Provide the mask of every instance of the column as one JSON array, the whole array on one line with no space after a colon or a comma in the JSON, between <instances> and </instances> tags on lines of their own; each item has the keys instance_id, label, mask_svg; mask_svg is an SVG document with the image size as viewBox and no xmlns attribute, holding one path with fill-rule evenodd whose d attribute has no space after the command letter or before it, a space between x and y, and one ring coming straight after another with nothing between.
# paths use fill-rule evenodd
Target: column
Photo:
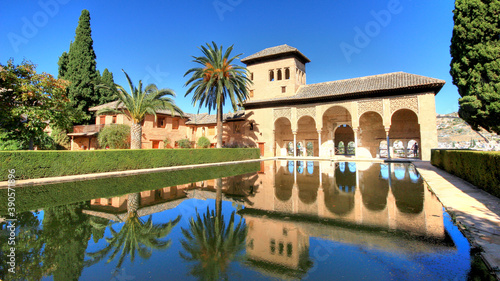
<instances>
[{"instance_id":1,"label":"column","mask_svg":"<svg viewBox=\"0 0 500 281\"><path fill-rule=\"evenodd\" d=\"M358 139L358 131L359 129L357 128L353 128L354 134L354 142L355 152L354 156L357 156Z\"/></svg>"},{"instance_id":2,"label":"column","mask_svg":"<svg viewBox=\"0 0 500 281\"><path fill-rule=\"evenodd\" d=\"M296 157L297 155L297 144L296 139L297 131L292 131L294 140L293 141L294 148L293 149L293 156Z\"/></svg>"},{"instance_id":3,"label":"column","mask_svg":"<svg viewBox=\"0 0 500 281\"><path fill-rule=\"evenodd\" d=\"M272 143L271 148L272 154L273 156L277 156L276 149L275 131L276 130L273 130L272 137Z\"/></svg>"},{"instance_id":4,"label":"column","mask_svg":"<svg viewBox=\"0 0 500 281\"><path fill-rule=\"evenodd\" d=\"M322 145L321 134L322 131L321 130L317 130L318 134L318 156L321 157L322 153L322 148L321 150Z\"/></svg>"},{"instance_id":5,"label":"column","mask_svg":"<svg viewBox=\"0 0 500 281\"><path fill-rule=\"evenodd\" d=\"M387 147L388 159L391 159L390 150L390 141L389 134L390 128L385 128L386 136Z\"/></svg>"}]
</instances>

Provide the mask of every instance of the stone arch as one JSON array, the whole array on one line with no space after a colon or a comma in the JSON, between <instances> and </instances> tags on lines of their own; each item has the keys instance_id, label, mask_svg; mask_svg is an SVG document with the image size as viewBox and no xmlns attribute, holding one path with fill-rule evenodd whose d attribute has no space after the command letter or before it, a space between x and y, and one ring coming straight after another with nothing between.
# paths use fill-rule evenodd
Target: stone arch
<instances>
[{"instance_id":1,"label":"stone arch","mask_svg":"<svg viewBox=\"0 0 500 281\"><path fill-rule=\"evenodd\" d=\"M358 147L359 146L366 149L368 149L372 157L380 157L380 141L385 140L386 136L384 127L383 122L383 117L379 113L372 111L368 111L360 115L359 122Z\"/></svg>"},{"instance_id":2,"label":"stone arch","mask_svg":"<svg viewBox=\"0 0 500 281\"><path fill-rule=\"evenodd\" d=\"M282 71L283 70L279 69L277 71L277 80L282 80Z\"/></svg>"},{"instance_id":3,"label":"stone arch","mask_svg":"<svg viewBox=\"0 0 500 281\"><path fill-rule=\"evenodd\" d=\"M285 68L285 78L286 80L290 79L290 69L289 68Z\"/></svg>"},{"instance_id":4,"label":"stone arch","mask_svg":"<svg viewBox=\"0 0 500 281\"><path fill-rule=\"evenodd\" d=\"M419 144L421 139L420 132L420 126L417 114L413 110L409 109L399 109L394 112L391 117L391 123L389 133L389 138L391 139L391 143L393 143L392 139L393 140L401 140L403 144L403 152L405 158L406 156L406 148L407 142L411 140L416 140Z\"/></svg>"},{"instance_id":5,"label":"stone arch","mask_svg":"<svg viewBox=\"0 0 500 281\"><path fill-rule=\"evenodd\" d=\"M348 149L348 147L349 143L354 142L354 132L352 128L348 125L344 124L336 128L334 133L335 147L338 148L341 141L344 145L344 153L342 154L349 154ZM337 155L337 150L336 153Z\"/></svg>"},{"instance_id":6,"label":"stone arch","mask_svg":"<svg viewBox=\"0 0 500 281\"><path fill-rule=\"evenodd\" d=\"M293 135L291 125L291 123L289 119L285 117L278 117L274 123L275 141L275 146L276 148L275 155L280 156L287 156L287 143L293 140Z\"/></svg>"},{"instance_id":7,"label":"stone arch","mask_svg":"<svg viewBox=\"0 0 500 281\"><path fill-rule=\"evenodd\" d=\"M274 70L270 70L269 73L269 81L274 81Z\"/></svg>"},{"instance_id":8,"label":"stone arch","mask_svg":"<svg viewBox=\"0 0 500 281\"><path fill-rule=\"evenodd\" d=\"M316 128L316 123L315 119L311 116L307 114L300 117L297 122L297 143L301 142L303 144L302 149L302 153L296 153L299 155L306 156L307 154L306 150L307 150L306 144L309 142L313 142L313 156L317 156L319 152L318 147L318 134Z\"/></svg>"}]
</instances>

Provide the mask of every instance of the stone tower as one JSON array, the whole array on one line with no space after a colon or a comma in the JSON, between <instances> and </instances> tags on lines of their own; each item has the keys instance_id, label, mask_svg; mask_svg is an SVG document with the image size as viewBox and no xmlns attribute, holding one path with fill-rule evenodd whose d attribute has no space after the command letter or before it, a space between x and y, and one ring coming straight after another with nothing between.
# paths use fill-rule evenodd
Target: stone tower
<instances>
[{"instance_id":1,"label":"stone tower","mask_svg":"<svg viewBox=\"0 0 500 281\"><path fill-rule=\"evenodd\" d=\"M253 85L250 86L250 97L248 101L290 96L295 95L299 87L306 84L306 73L305 66L310 60L297 49L285 44L279 46L268 48L240 60L247 65Z\"/></svg>"}]
</instances>

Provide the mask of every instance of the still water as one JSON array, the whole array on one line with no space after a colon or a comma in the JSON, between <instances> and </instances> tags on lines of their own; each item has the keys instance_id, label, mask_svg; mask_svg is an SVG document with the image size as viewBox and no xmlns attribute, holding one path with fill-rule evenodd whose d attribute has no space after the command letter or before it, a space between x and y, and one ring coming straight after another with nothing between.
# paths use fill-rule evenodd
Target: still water
<instances>
[{"instance_id":1,"label":"still water","mask_svg":"<svg viewBox=\"0 0 500 281\"><path fill-rule=\"evenodd\" d=\"M0 266L1 280L215 280L222 279L243 280L466 280L470 267L470 245L453 224L437 198L428 190L412 165L344 162L268 161L259 163L182 171L22 188L15 190L18 210L16 237L16 274L7 273L4 261ZM6 223L2 222L1 257L7 254ZM5 215L5 210L0 208L0 214Z\"/></svg>"}]
</instances>

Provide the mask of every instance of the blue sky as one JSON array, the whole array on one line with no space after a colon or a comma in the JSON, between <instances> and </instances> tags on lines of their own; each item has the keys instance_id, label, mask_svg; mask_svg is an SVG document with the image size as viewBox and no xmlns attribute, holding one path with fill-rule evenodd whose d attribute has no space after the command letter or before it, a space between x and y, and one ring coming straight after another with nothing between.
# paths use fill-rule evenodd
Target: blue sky
<instances>
[{"instance_id":1,"label":"blue sky","mask_svg":"<svg viewBox=\"0 0 500 281\"><path fill-rule=\"evenodd\" d=\"M90 11L92 34L97 60L97 67L101 72L106 68L113 72L116 83L128 86L121 69L125 69L134 81L142 80L173 89L177 94L176 103L186 112L196 113L198 108L193 108L190 97L184 97L187 88L183 86L188 77L182 77L188 69L196 66L192 61L192 56L201 56L200 45L213 41L226 47L234 44L233 56L242 52L240 59L269 47L286 44L297 48L312 61L306 66L307 84L400 71L446 80L446 84L436 97L436 112L442 114L457 111L459 95L449 73L450 54L449 47L452 33L454 1L418 0L394 0L372 1L366 0L300 1L222 0L148 1L105 1L53 0L21 1L3 1L0 13L0 62L4 64L11 57L19 64L25 58L38 65L37 70L57 75L57 61L62 52L68 51L70 43L74 38L79 16L84 8Z\"/></svg>"}]
</instances>

